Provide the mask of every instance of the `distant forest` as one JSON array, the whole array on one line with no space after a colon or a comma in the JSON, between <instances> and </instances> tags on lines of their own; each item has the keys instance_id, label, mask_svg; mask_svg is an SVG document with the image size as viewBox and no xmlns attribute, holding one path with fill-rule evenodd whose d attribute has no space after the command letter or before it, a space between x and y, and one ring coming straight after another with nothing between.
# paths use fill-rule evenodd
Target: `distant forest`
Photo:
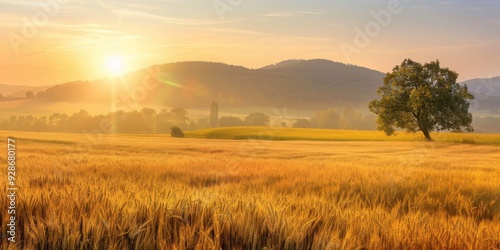
<instances>
[{"instance_id":1,"label":"distant forest","mask_svg":"<svg viewBox=\"0 0 500 250\"><path fill-rule=\"evenodd\" d=\"M25 97L17 96L5 96L4 94L0 93L0 102L14 101L21 100L39 98L43 98L45 94L45 92L41 91L35 96L36 95L32 92L34 91L27 91Z\"/></svg>"},{"instance_id":2,"label":"distant forest","mask_svg":"<svg viewBox=\"0 0 500 250\"><path fill-rule=\"evenodd\" d=\"M339 110L331 109L314 112L311 118L283 118L271 117L266 114L257 112L249 114L245 117L225 116L218 117L218 106L212 106L209 116L194 121L190 119L187 110L183 108L163 109L159 112L151 108L144 108L139 111L120 111L94 116L83 110L71 115L63 113L55 113L48 116L36 117L32 115L22 116L13 116L0 122L0 129L7 130L51 132L66 132L79 133L88 131L97 130L107 133L169 133L172 126L177 126L185 130L192 130L216 127L251 126L271 126L305 128L348 129L357 129L370 130L375 129L375 115L363 115L361 111L346 107Z\"/></svg>"},{"instance_id":3,"label":"distant forest","mask_svg":"<svg viewBox=\"0 0 500 250\"><path fill-rule=\"evenodd\" d=\"M177 126L186 131L215 127L254 126L270 126L304 128L342 129L365 130L374 130L376 126L374 114L363 115L361 111L354 109L349 106L338 109L331 109L314 112L310 118L288 118L272 117L263 113L255 112L244 117L226 116L219 117L217 108L212 107L209 116L194 121L190 119L187 110L183 108L163 109L159 112L151 108L144 108L139 111L118 111L94 116L83 110L73 114L57 113L47 116L41 116L37 117L32 115L22 116L13 116L8 119L0 120L0 129L5 130L23 131L83 133L97 130L103 133L151 133L168 134L172 126ZM490 117L474 117L474 125L477 132L486 133L498 132L498 124L500 124L500 118Z\"/></svg>"},{"instance_id":4,"label":"distant forest","mask_svg":"<svg viewBox=\"0 0 500 250\"><path fill-rule=\"evenodd\" d=\"M365 68L324 60L291 60L258 69L251 69L219 63L207 62L182 62L157 65L129 73L119 78L104 78L91 81L76 81L54 86L40 93L36 93L37 99L53 102L92 103L110 104L116 102L127 102L123 99L130 99L146 107L156 105L172 107L197 108L203 107L216 98L221 105L230 106L234 108L259 106L264 107L285 107L311 111L350 104L357 107L365 106L370 101L376 97L376 91L383 79L383 73Z\"/></svg>"},{"instance_id":5,"label":"distant forest","mask_svg":"<svg viewBox=\"0 0 500 250\"><path fill-rule=\"evenodd\" d=\"M283 107L309 112L310 117L281 118L269 117L269 126L371 130L376 128L376 117L367 110L368 103L378 97L376 93L385 75L381 72L361 67L319 59L315 60L289 60L257 69L253 69L213 62L180 62L157 65L127 74L120 78L104 78L91 81L79 81L31 90L26 92L12 90L12 86L0 85L0 102L27 100L19 102L20 108L60 102L67 103L114 104L118 107L128 107L130 102L142 107L158 106L163 107L183 107L189 109L200 109L215 100L224 107L238 108L259 107ZM0 129L35 131L80 132L98 128L101 120L112 121L112 133L168 133L171 126L179 126L184 130L200 129L218 126L241 126L253 124L245 116L229 117L212 116L200 119L191 117L184 109L156 110L146 109L128 112L118 111L113 113L98 115L91 115L84 110L72 115L57 113L47 116L14 116L0 122ZM473 125L477 133L500 133L500 109L498 105L500 98L496 93L500 93L500 77L488 79L473 79L462 83L467 85L476 98L473 113Z\"/></svg>"}]
</instances>

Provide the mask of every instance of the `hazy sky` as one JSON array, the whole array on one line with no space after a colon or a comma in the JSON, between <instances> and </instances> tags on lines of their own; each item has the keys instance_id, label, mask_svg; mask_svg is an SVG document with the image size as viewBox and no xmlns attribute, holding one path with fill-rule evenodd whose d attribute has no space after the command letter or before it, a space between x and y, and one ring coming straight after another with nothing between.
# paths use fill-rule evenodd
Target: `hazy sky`
<instances>
[{"instance_id":1,"label":"hazy sky","mask_svg":"<svg viewBox=\"0 0 500 250\"><path fill-rule=\"evenodd\" d=\"M109 68L104 62L111 56L119 56L123 62L127 71L161 63L192 60L215 61L255 68L288 59L305 59L322 58L359 65L386 72L406 58L424 62L439 59L441 64L458 72L461 80L479 77L500 76L500 1L494 0L475 1L455 0L442 1L430 0L310 0L306 1L290 0L134 0L115 1L98 0L0 0L0 83L9 84L39 85L60 83L68 80L93 79L109 74Z\"/></svg>"}]
</instances>

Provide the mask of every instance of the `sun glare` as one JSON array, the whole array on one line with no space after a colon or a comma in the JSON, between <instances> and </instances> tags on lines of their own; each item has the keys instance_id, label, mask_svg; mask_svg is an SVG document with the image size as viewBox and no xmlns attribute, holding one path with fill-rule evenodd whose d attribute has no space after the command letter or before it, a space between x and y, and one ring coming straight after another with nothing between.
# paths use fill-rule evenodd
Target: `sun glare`
<instances>
[{"instance_id":1,"label":"sun glare","mask_svg":"<svg viewBox=\"0 0 500 250\"><path fill-rule=\"evenodd\" d=\"M105 64L106 68L109 75L114 76L119 76L124 74L125 72L125 65L124 58L120 56L111 56L107 58L106 57Z\"/></svg>"}]
</instances>

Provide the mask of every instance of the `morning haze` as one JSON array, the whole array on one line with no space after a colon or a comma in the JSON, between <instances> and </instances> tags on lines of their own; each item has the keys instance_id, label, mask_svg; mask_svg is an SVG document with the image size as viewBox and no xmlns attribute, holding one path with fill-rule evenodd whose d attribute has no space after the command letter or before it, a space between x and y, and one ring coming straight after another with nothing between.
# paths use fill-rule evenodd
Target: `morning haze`
<instances>
[{"instance_id":1,"label":"morning haze","mask_svg":"<svg viewBox=\"0 0 500 250\"><path fill-rule=\"evenodd\" d=\"M158 0L43 0L0 0L0 139L6 146L0 154L6 188L0 189L0 249L500 249L500 81L498 16L500 4L493 1L369 0L342 1Z\"/></svg>"},{"instance_id":2,"label":"morning haze","mask_svg":"<svg viewBox=\"0 0 500 250\"><path fill-rule=\"evenodd\" d=\"M409 57L419 61L428 61L439 59L445 64L459 72L461 81L481 77L491 77L500 75L498 64L499 50L495 47L500 35L498 31L498 13L500 6L498 2L456 1L316 1L277 1L263 3L258 1L156 1L128 1L116 2L100 0L84 1L42 1L0 1L0 32L4 34L0 51L1 84L14 85L47 85L76 80L91 80L110 74L104 65L109 57L118 56L123 58L124 71L130 71L156 64L180 61L212 61L257 68L284 60L299 58L309 59L320 58L359 65L383 72L389 71L404 58ZM368 27L367 41L362 41L358 52L351 55L344 53L341 44L354 45L359 30L366 33ZM386 18L383 13L394 9ZM380 23L379 29L375 26L373 22ZM21 74L28 69L31 74Z\"/></svg>"}]
</instances>

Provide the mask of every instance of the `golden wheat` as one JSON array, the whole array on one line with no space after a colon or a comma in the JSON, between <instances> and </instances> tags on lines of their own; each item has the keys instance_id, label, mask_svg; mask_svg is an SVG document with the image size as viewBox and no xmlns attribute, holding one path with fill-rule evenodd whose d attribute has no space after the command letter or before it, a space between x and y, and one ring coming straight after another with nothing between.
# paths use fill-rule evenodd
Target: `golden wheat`
<instances>
[{"instance_id":1,"label":"golden wheat","mask_svg":"<svg viewBox=\"0 0 500 250\"><path fill-rule=\"evenodd\" d=\"M296 140L319 141L424 141L426 140L422 133L410 133L399 131L391 136L386 136L382 131L354 130L320 129L290 128L273 127L220 127L186 132L187 137L203 139L253 139L276 140ZM500 144L500 135L490 134L456 133L442 132L432 132L431 135L434 140L438 142L446 142L482 144Z\"/></svg>"},{"instance_id":2,"label":"golden wheat","mask_svg":"<svg viewBox=\"0 0 500 250\"><path fill-rule=\"evenodd\" d=\"M500 151L498 146L423 142L313 142L307 141L285 142L279 141L174 139L159 135L106 135L101 138L82 135L15 132L1 132L3 141L8 136L17 137L18 153L18 242L9 245L4 239L0 247L6 249L286 249L500 249ZM0 198L2 233L6 232L6 191L2 189ZM2 162L6 162L6 154L2 154ZM7 177L3 167L2 175Z\"/></svg>"}]
</instances>

